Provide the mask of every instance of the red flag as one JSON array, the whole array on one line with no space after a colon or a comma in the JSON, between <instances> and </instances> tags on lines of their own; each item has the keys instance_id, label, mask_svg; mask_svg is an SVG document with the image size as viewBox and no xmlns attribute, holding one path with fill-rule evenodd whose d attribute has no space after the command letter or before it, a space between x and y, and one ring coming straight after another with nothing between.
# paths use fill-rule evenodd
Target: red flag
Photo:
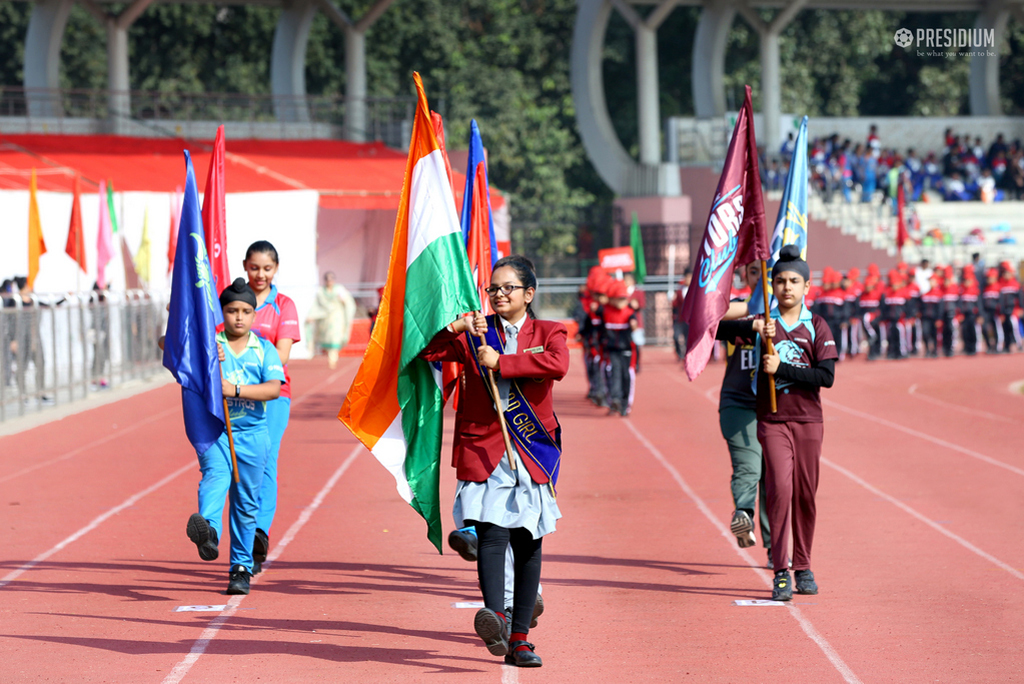
<instances>
[{"instance_id":1,"label":"red flag","mask_svg":"<svg viewBox=\"0 0 1024 684\"><path fill-rule=\"evenodd\" d=\"M222 124L218 128L205 186L202 211L202 217L206 246L211 268L214 290L218 294L231 283L227 257L226 223L225 172L225 147L224 128Z\"/></svg>"},{"instance_id":2,"label":"red flag","mask_svg":"<svg viewBox=\"0 0 1024 684\"><path fill-rule=\"evenodd\" d=\"M87 265L84 244L84 235L80 202L80 176L76 173L73 188L73 201L69 229L65 251L79 266L83 272L87 272Z\"/></svg>"},{"instance_id":3,"label":"red flag","mask_svg":"<svg viewBox=\"0 0 1024 684\"><path fill-rule=\"evenodd\" d=\"M167 274L170 275L173 270L177 242L178 228L181 207L179 198L181 189L179 185L173 196L173 202L171 207L169 237L167 257L168 259L168 267Z\"/></svg>"},{"instance_id":4,"label":"red flag","mask_svg":"<svg viewBox=\"0 0 1024 684\"><path fill-rule=\"evenodd\" d=\"M901 251L908 240L908 234L905 217L905 195L902 174L899 174L898 178L897 193L897 224L896 245Z\"/></svg>"},{"instance_id":5,"label":"red flag","mask_svg":"<svg viewBox=\"0 0 1024 684\"><path fill-rule=\"evenodd\" d=\"M445 362L441 364L443 401L447 403L454 394L453 406L458 402L458 381L463 369L461 364L457 362ZM458 216L459 205L454 192L454 181L452 169L446 148L443 121L438 113L431 111L431 122L443 159L456 210Z\"/></svg>"},{"instance_id":6,"label":"red flag","mask_svg":"<svg viewBox=\"0 0 1024 684\"><path fill-rule=\"evenodd\" d=\"M684 302L683 318L689 325L687 352L684 365L689 379L693 380L703 371L710 357L718 325L728 308L735 266L769 257L768 245L754 131L751 91L747 85L744 104L738 114L733 134L704 235L694 266L694 274Z\"/></svg>"}]
</instances>

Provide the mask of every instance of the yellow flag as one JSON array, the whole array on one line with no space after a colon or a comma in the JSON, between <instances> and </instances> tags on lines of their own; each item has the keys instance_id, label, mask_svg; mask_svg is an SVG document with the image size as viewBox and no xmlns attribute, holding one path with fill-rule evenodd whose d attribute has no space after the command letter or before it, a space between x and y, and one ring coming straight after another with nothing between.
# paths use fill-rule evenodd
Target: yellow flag
<instances>
[{"instance_id":1,"label":"yellow flag","mask_svg":"<svg viewBox=\"0 0 1024 684\"><path fill-rule=\"evenodd\" d=\"M39 262L41 255L47 251L42 232L37 199L37 188L36 171L34 167L31 173L28 239L29 247L29 260L27 281L30 288L34 286L34 282L39 270Z\"/></svg>"},{"instance_id":2,"label":"yellow flag","mask_svg":"<svg viewBox=\"0 0 1024 684\"><path fill-rule=\"evenodd\" d=\"M141 280L148 285L150 281L151 246L148 231L148 205L144 213L144 218L141 242L134 259L135 263L136 271Z\"/></svg>"}]
</instances>

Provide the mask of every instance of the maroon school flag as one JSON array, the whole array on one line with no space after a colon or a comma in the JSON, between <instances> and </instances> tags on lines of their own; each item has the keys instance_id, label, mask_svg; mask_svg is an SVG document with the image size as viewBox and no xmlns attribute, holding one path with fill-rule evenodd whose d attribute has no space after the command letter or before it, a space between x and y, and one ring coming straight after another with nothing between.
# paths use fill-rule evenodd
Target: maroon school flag
<instances>
[{"instance_id":1,"label":"maroon school flag","mask_svg":"<svg viewBox=\"0 0 1024 684\"><path fill-rule=\"evenodd\" d=\"M738 115L722 173L693 270L694 275L684 301L683 318L688 324L687 352L684 364L689 379L694 380L706 366L712 350L718 325L728 308L735 265L768 258L768 248L764 209L757 158L750 87L746 86L745 101Z\"/></svg>"}]
</instances>

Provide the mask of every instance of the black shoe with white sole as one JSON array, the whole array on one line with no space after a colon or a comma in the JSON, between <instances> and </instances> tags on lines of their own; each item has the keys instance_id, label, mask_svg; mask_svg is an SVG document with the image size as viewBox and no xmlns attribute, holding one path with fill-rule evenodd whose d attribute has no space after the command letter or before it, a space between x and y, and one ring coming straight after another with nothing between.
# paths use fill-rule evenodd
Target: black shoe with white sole
<instances>
[{"instance_id":1,"label":"black shoe with white sole","mask_svg":"<svg viewBox=\"0 0 1024 684\"><path fill-rule=\"evenodd\" d=\"M477 542L476 535L469 531L464 530L452 530L448 535L448 544L455 553L459 554L464 561L476 562L476 550Z\"/></svg>"}]
</instances>

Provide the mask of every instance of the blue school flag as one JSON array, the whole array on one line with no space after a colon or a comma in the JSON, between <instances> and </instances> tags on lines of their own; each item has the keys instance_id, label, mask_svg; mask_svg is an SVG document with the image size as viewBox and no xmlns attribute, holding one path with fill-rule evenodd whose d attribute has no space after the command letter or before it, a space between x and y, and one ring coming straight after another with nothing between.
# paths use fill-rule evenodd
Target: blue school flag
<instances>
[{"instance_id":1,"label":"blue school flag","mask_svg":"<svg viewBox=\"0 0 1024 684\"><path fill-rule=\"evenodd\" d=\"M801 248L801 257L806 261L807 249L808 161L807 156L807 131L808 117L804 115L796 141L790 169L788 173L777 220L770 243L770 255L767 261L768 277L770 281L771 270L778 258L781 248L786 245L795 244ZM760 280L752 293L748 308L751 315L764 313L764 300ZM772 297L771 307L775 309L776 303Z\"/></svg>"},{"instance_id":2,"label":"blue school flag","mask_svg":"<svg viewBox=\"0 0 1024 684\"><path fill-rule=\"evenodd\" d=\"M468 247L470 243L470 235L474 217L472 209L474 190L478 171L482 165L484 184L484 195L487 199L487 211L488 241L490 246L491 266L497 261L497 247L489 195L489 182L487 176L485 152L477 122L474 118L471 122L471 130L469 148L466 166L466 183L464 189L463 204L461 214L461 225L464 242Z\"/></svg>"},{"instance_id":3,"label":"blue school flag","mask_svg":"<svg viewBox=\"0 0 1024 684\"><path fill-rule=\"evenodd\" d=\"M213 288L210 265L206 249L196 182L189 152L185 151L186 181L174 263L171 293L163 359L163 365L171 371L182 388L183 415L187 437L199 454L205 453L224 431L225 424L220 366L215 338L217 326L223 321L222 312Z\"/></svg>"}]
</instances>

